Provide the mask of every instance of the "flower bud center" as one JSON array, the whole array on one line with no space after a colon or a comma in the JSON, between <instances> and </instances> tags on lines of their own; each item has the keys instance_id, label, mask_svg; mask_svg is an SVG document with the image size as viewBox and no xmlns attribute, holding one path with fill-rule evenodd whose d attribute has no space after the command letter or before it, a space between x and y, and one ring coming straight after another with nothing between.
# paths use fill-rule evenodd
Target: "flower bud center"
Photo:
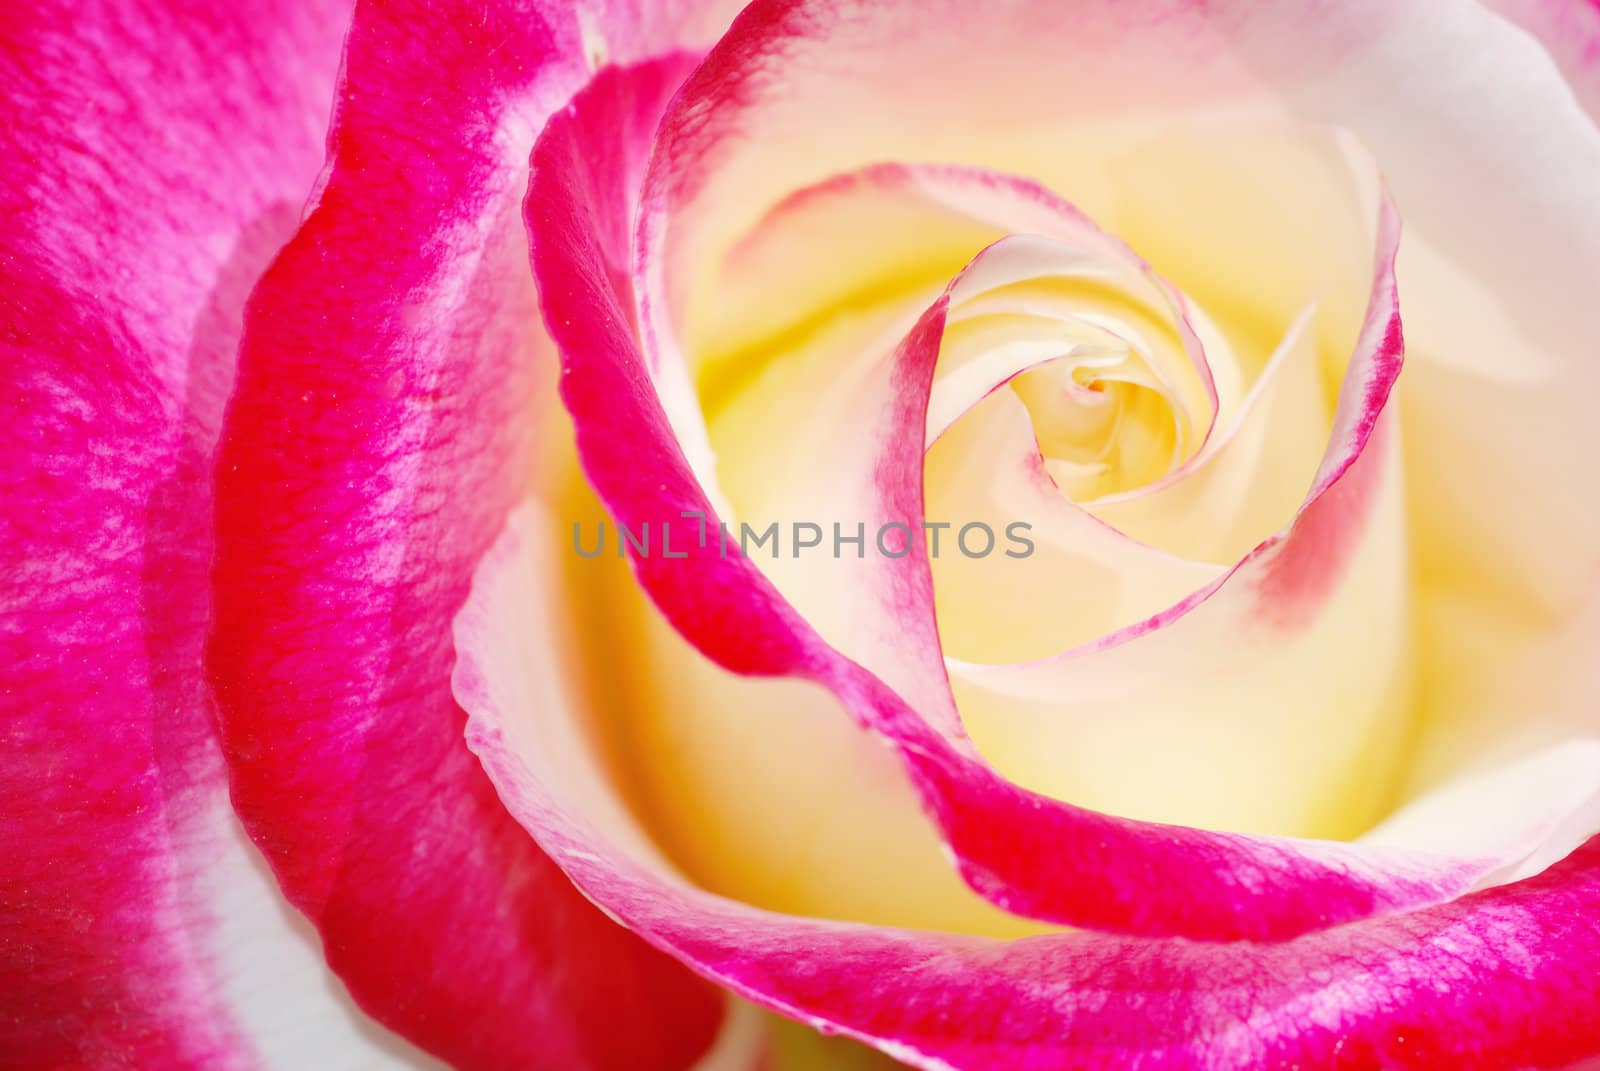
<instances>
[{"instance_id":1,"label":"flower bud center","mask_svg":"<svg viewBox=\"0 0 1600 1071\"><path fill-rule=\"evenodd\" d=\"M1155 483L1194 454L1202 445L1214 413L1208 370L1194 335L1187 336L1177 299L1128 262L1102 262L1097 252L1023 235L1013 240L1019 252L998 249L998 285L983 289L987 265L980 264L972 274L977 286L957 293L940 358L941 379L964 364L972 369L958 378L969 403L976 397L970 390L980 366L992 370L991 387L1003 386L1022 402L1045 470L1068 500L1083 504ZM1037 274L1017 280L1010 269L1025 261ZM931 411L945 410L939 399Z\"/></svg>"}]
</instances>

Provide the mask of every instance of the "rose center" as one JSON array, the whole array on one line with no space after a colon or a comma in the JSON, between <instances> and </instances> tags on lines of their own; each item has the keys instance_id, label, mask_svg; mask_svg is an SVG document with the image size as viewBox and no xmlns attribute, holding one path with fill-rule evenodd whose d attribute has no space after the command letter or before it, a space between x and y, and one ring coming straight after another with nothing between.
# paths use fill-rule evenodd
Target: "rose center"
<instances>
[{"instance_id":1,"label":"rose center","mask_svg":"<svg viewBox=\"0 0 1600 1071\"><path fill-rule=\"evenodd\" d=\"M1125 250L1105 251L1032 237L1016 237L989 251L971 273L973 286L958 288L948 321L930 412L929 445L963 412L1001 386L1021 404L1044 472L1067 499L1081 505L1151 485L1194 456L1204 443L1216 415L1215 381L1206 354L1217 348L1231 366L1232 354L1212 335L1203 349L1189 310ZM1016 271L1037 273L1014 281ZM1221 378L1234 381L1230 366Z\"/></svg>"}]
</instances>

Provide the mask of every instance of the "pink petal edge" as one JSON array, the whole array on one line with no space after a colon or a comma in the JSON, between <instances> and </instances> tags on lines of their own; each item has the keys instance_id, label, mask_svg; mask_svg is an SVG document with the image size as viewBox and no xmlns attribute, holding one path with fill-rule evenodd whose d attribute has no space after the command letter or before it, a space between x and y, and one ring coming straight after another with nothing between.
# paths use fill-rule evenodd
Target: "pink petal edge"
<instances>
[{"instance_id":1,"label":"pink petal edge","mask_svg":"<svg viewBox=\"0 0 1600 1071\"><path fill-rule=\"evenodd\" d=\"M0 248L3 441L0 445L0 557L8 567L0 642L7 671L0 811L0 1062L17 1069L301 1066L311 1050L331 1065L412 1066L424 1057L355 1012L322 967L312 939L280 899L231 815L200 664L211 548L209 459L233 375L240 309L256 276L290 232L322 162L322 136L349 10L343 4L205 3L40 3L8 5L0 17L0 80L6 85Z\"/></svg>"},{"instance_id":2,"label":"pink petal edge","mask_svg":"<svg viewBox=\"0 0 1600 1071\"><path fill-rule=\"evenodd\" d=\"M722 996L592 908L504 809L461 736L465 718L450 694L450 619L467 594L472 570L532 472L534 401L556 370L540 334L517 205L534 132L588 77L589 48L622 56L654 44L636 39L625 20L596 15L604 47L559 3L512 8L362 4L350 33L327 173L303 225L258 286L247 312L239 379L217 460L219 537L214 579L218 618L207 653L236 808L290 900L316 923L329 961L364 1010L457 1068L542 1067L678 1071L707 1050L723 1014Z\"/></svg>"},{"instance_id":3,"label":"pink petal edge","mask_svg":"<svg viewBox=\"0 0 1600 1071\"><path fill-rule=\"evenodd\" d=\"M571 756L546 742L573 713L558 702L528 701L559 690L548 650L530 641L525 614L544 599L530 555L539 540L536 513L520 510L480 566L469 602L457 619L456 695L469 714L467 737L509 808L589 897L654 944L735 993L822 1031L854 1037L912 1066L939 1071L1004 1067L1024 1071L1141 1067L1171 1071L1228 1071L1262 1067L1434 1069L1559 1068L1600 1052L1600 1022L1591 1013L1600 996L1600 933L1587 923L1588 906L1600 893L1600 838L1540 875L1416 911L1355 922L1283 941L1214 943L1078 932L1002 941L826 921L765 912L685 885L590 826L584 802L554 786L574 783Z\"/></svg>"}]
</instances>

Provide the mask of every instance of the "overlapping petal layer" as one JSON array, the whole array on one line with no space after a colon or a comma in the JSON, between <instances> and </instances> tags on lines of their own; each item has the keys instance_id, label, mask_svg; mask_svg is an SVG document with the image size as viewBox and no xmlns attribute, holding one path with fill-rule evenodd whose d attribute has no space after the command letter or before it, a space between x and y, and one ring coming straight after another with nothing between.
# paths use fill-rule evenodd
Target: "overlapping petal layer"
<instances>
[{"instance_id":1,"label":"overlapping petal layer","mask_svg":"<svg viewBox=\"0 0 1600 1071\"><path fill-rule=\"evenodd\" d=\"M1204 943L1075 932L999 941L823 921L761 911L696 889L677 878L615 802L581 740L569 682L551 655L550 638L571 625L545 585L554 554L547 518L523 509L482 564L468 605L457 621L456 693L470 714L468 737L508 806L587 893L651 941L737 993L816 1028L861 1039L913 1066L931 1069L1161 1068L1215 1071L1267 1067L1491 1070L1507 1066L1562 1068L1600 1049L1595 963L1600 951L1587 907L1600 892L1600 858L1591 844L1535 878L1388 918L1364 920L1278 943Z\"/></svg>"},{"instance_id":2,"label":"overlapping petal layer","mask_svg":"<svg viewBox=\"0 0 1600 1071\"><path fill-rule=\"evenodd\" d=\"M0 659L4 664L0 773L0 1063L28 1071L86 1068L426 1067L432 1062L358 1013L321 962L314 936L282 900L230 811L199 660L208 611L211 499L209 462L233 374L241 308L256 276L292 230L317 170L348 9L338 3L230 2L186 4L10 4L0 16L0 82L5 83L0 234L0 561Z\"/></svg>"},{"instance_id":3,"label":"overlapping petal layer","mask_svg":"<svg viewBox=\"0 0 1600 1071\"><path fill-rule=\"evenodd\" d=\"M1488 0L1487 6L1514 22L1536 38L1556 60L1577 98L1595 119L1600 120L1600 6L1592 0Z\"/></svg>"},{"instance_id":4,"label":"overlapping petal layer","mask_svg":"<svg viewBox=\"0 0 1600 1071\"><path fill-rule=\"evenodd\" d=\"M1443 576L1494 577L1562 607L1593 585L1596 520L1567 489L1579 484L1595 427L1576 407L1593 392L1587 288L1600 242L1586 180L1600 164L1600 135L1538 44L1471 4L1394 12L1383 4L1208 6L1153 1L1081 10L1021 3L976 20L944 7L849 12L842 6L752 7L668 119L645 210L651 341L666 353L663 381L674 381L672 335L715 296L702 285L737 238L792 189L880 159L968 161L1036 177L1125 239L1213 312L1263 299L1283 321L1262 340L1268 350L1306 300L1305 283L1327 284L1295 251L1284 206L1241 199L1237 166L1180 149L1205 145L1210 130L1297 116L1347 127L1374 153L1409 223L1400 270L1411 329L1414 386L1405 392L1408 480L1425 564ZM1286 165L1277 189L1310 195L1327 187L1315 166ZM1334 286L1320 296L1325 308L1362 299ZM1344 344L1328 347L1342 359L1357 325L1337 315ZM1075 63L1055 62L1056 41L1073 40ZM918 71L945 71L937 85L922 85ZM1316 45L1296 27L1318 24ZM1532 469L1542 477L1518 481L1511 473Z\"/></svg>"},{"instance_id":5,"label":"overlapping petal layer","mask_svg":"<svg viewBox=\"0 0 1600 1071\"><path fill-rule=\"evenodd\" d=\"M828 536L895 521L874 504L873 464L893 344L927 303L925 277L1008 233L1034 235L989 249L958 285L930 396L926 520L945 530L929 542L942 645L958 675L958 702L968 728L1004 772L1047 794L1125 814L1276 832L1358 833L1388 804L1387 787L1410 739L1409 618L1401 486L1392 437L1382 453L1382 510L1358 528L1359 568L1347 573L1334 555L1315 559L1340 598L1264 617L1254 596L1237 596L1144 643L1104 643L1045 664L1003 670L976 664L1038 660L1140 624L1221 577L1234 562L1296 514L1328 437L1312 309L1297 317L1253 384L1220 331L1186 304L1161 339L1162 298L1131 254L1032 183L975 169L880 165L791 195L736 245L719 277L727 287L700 363L718 486L738 519L805 518L822 529L821 550L755 552L763 571L817 632L905 694L921 712L936 709L900 682L938 680L936 658L893 668L881 660L911 654L906 635L873 618L874 578L886 572L880 551L828 551ZM1205 337L1204 378L1217 377L1221 407L1202 447L1153 484L1075 506L1034 438L1072 414L1029 416L1016 398L989 397L999 386L1075 361L1088 380L1129 375L1117 354L1133 344L1157 362L1140 373L1159 391L1190 319ZM1022 521L1039 549L1022 560L957 552L958 533L977 521L996 533ZM816 322L758 331L796 319L786 300L817 290ZM1165 405L1206 414L1210 403L1178 393ZM1106 521L1158 544L1155 548L1127 539ZM1308 698L1306 680L1329 682Z\"/></svg>"},{"instance_id":6,"label":"overlapping petal layer","mask_svg":"<svg viewBox=\"0 0 1600 1071\"><path fill-rule=\"evenodd\" d=\"M421 7L382 3L362 6L349 37L327 175L300 230L261 282L247 315L239 381L218 461L217 627L208 652L237 809L290 899L317 924L331 965L372 1015L458 1067L684 1068L709 1047L723 998L588 905L501 806L475 758L461 746L463 716L449 694L450 618L465 595L472 565L535 475L532 417L555 376L539 323L517 210L533 133L589 75L589 62L672 45L672 35L629 23L626 11L535 4ZM674 10L635 4L655 24Z\"/></svg>"},{"instance_id":7,"label":"overlapping petal layer","mask_svg":"<svg viewBox=\"0 0 1600 1071\"><path fill-rule=\"evenodd\" d=\"M1288 935L1344 919L1454 895L1497 863L1490 859L1431 860L1309 842L1278 841L1122 822L1023 792L986 768L937 701L910 706L878 678L826 646L747 559L725 558L703 548L684 561L654 557L637 562L645 588L687 636L724 665L743 672L794 674L830 685L861 720L897 743L973 886L1015 911L1078 924L1206 937ZM701 479L711 463L681 353L675 351L659 304L644 303L644 335L657 344L657 362L650 368L629 331L631 295L619 291L625 254L591 236L614 233L629 209L616 190L588 188L578 161L606 155L609 132L584 125L582 107L554 122L538 149L528 211L548 320L567 356L564 389L589 475L620 521L633 528L675 519L686 511L713 513ZM1274 604L1287 621L1326 598L1345 544L1358 535L1369 495L1351 467L1372 434L1398 367L1399 341L1392 280L1393 227L1386 226L1379 271L1329 448L1307 509L1285 538L1268 541L1233 585L1241 595ZM714 134L739 128L733 103L746 108L775 66L739 67L773 33L788 63L814 28L796 14L758 5L747 13L678 99L687 140L711 156L724 151ZM918 512L922 406L941 327L942 305L938 302L905 342L883 408L885 453L867 466L879 475L884 515ZM883 629L905 634L906 611L928 606L924 561L912 553L873 613ZM653 217L647 200L642 249L647 257L658 248L663 217ZM885 656L926 660L929 645L902 643ZM902 669L894 672L927 694L930 679ZM673 160L673 115L657 160ZM1166 625L1210 595L1209 591L1150 626ZM640 265L647 281L665 270L648 258Z\"/></svg>"},{"instance_id":8,"label":"overlapping petal layer","mask_svg":"<svg viewBox=\"0 0 1600 1071\"><path fill-rule=\"evenodd\" d=\"M869 459L879 446L894 349L930 303L975 253L1014 234L966 276L954 323L941 348L925 438L931 443L960 422L965 411L1000 384L1057 359L1135 362L1156 387L1170 382L1173 407L1184 411L1193 452L1212 432L1218 408L1212 369L1182 300L1123 245L1034 183L980 169L880 165L790 197L736 248L726 267L728 333L736 334L749 309L767 310L779 296L824 291L818 326L783 331L724 357L712 338L707 405L717 484L738 520L805 519L831 535L864 529L872 551L762 556L763 571L820 634L894 683L927 676L936 658L923 658L898 677L871 658L901 652L901 642L850 636L850 624L871 620L854 605L883 573L876 537L879 523L918 524L912 512L884 517ZM1026 636L1027 643L1048 644L1069 628L1096 637L1176 601L1221 571L1170 560L1107 533L1107 546L1063 536L1069 558L1029 571L1041 617L1049 614L1050 592L1076 590L1084 611L1035 629L1031 606L1009 611L1030 621L995 630L993 617L948 600L940 612L940 635L921 642L966 654L972 643ZM960 572L959 528L978 519L946 500L929 507L927 519L949 525L939 565ZM986 472L964 449L954 452L981 482ZM770 321L782 325L796 310L771 309ZM1104 528L1085 514L1072 527ZM926 482L936 496L945 483L935 475ZM930 288L924 278L941 269L946 273ZM842 267L829 272L830 252Z\"/></svg>"}]
</instances>

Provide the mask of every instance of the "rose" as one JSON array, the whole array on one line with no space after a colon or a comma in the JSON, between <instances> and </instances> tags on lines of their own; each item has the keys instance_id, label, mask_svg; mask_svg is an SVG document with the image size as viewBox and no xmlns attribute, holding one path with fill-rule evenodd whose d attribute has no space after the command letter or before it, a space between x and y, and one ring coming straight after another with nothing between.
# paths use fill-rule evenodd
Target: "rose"
<instances>
[{"instance_id":1,"label":"rose","mask_svg":"<svg viewBox=\"0 0 1600 1071\"><path fill-rule=\"evenodd\" d=\"M560 610L537 557L539 510L523 511L487 561L459 629L469 734L513 812L591 896L646 938L743 995L921 1061L973 1066L1117 1064L1557 1065L1592 1051L1591 848L1549 866L1592 831L1588 751L1531 749L1583 727L1587 522L1581 494L1511 463L1582 458L1579 308L1592 241L1582 200L1592 131L1538 49L1475 11L1377 20L1352 5L1319 25L1311 70L1294 54L1297 13L1075 19L1080 54L1173 62L1197 101L1232 87L1185 32L1219 33L1295 119L1327 117L1370 143L1423 243L1400 271L1414 392L1399 420L1333 437L1331 481L1288 531L1182 617L1160 618L1133 665L1215 712L1213 633L1258 643L1237 619L1204 617L1262 569L1243 620L1308 631L1331 600L1354 589L1356 620L1394 640L1402 597L1422 628L1433 705L1485 721L1514 709L1540 713L1538 732L1501 748L1534 760L1422 799L1388 828L1390 841L1453 849L1446 859L1211 835L1098 818L1016 790L977 760L918 658L931 650L923 558L838 575L771 572L781 591L859 665L821 644L744 562L639 560L639 573L674 624L733 667L819 678L899 751L970 882L992 900L1081 930L1009 945L765 915L678 885L622 855L603 797L582 808L566 708L516 691L559 678L532 626ZM528 212L538 269L593 481L622 519L664 524L711 482L670 357L650 381L629 319L626 217L654 116L692 59L647 60L678 33L620 15L421 18L368 7L356 15L331 172L301 232L258 288L222 457L214 671L234 800L289 896L320 926L332 965L375 1016L457 1064L680 1065L705 1046L717 1014L708 992L586 909L495 799L460 739L444 628L521 481L541 376L533 300L514 217L525 152L542 128ZM21 67L16 232L8 249L14 419L8 548L26 589L7 632L18 683L7 825L7 1048L23 1065L224 1063L285 1056L276 1018L337 1030L340 1013L293 983L250 1000L256 981L314 969L230 839L197 659L207 597L209 469L242 301L309 180L340 13L283 24L237 6L190 23L130 12L68 24L49 9L12 17L7 54ZM1008 925L927 862L896 770L880 770L825 843L897 851L816 868L834 887L772 892L773 861L746 844L711 775L739 768L722 753L686 779L706 840L734 840L744 873L684 837L682 812L652 818L701 883L809 912L978 931ZM791 283L860 281L867 253L923 254L989 192L1068 252L1120 255L1065 207L1001 174L870 169L793 202L752 238L744 313L761 329L777 250L847 244ZM923 63L866 63L863 40L893 59L936 48L947 81L1000 53L932 16L922 27L757 8L725 40L669 115L657 176L728 116L748 116L752 153L795 136L749 74L755 49L802 85L800 121L828 89L880 73L926 78ZM1305 261L1259 263L1227 239L1256 212L1283 229L1341 168L1263 150L1283 128L1203 126L1202 141L1287 170L1251 185L1178 139L1142 141L1120 162L1146 184L1184 163L1170 216L1135 217L1171 275L1215 312L1202 267L1221 264L1290 328ZM1265 777L1270 719L1206 757L1226 783L1170 784L1181 767L1093 722L1078 736L1166 767L1156 784L1103 780L1060 748L980 741L1024 781L1063 775L1116 810L1213 807L1212 825L1284 823L1284 800L1369 798L1292 763L1291 778ZM937 303L907 347L870 367L902 375L880 420L845 427L897 432L836 451L832 486L779 485L836 514L916 512L919 408L946 307ZM702 206L672 183L645 188L650 249L678 250L765 208L765 186ZM1246 716L1283 710L1268 668L1293 665L1295 710L1315 709L1319 643L1250 650L1223 673ZM969 688L1045 629L977 627L981 605L940 622ZM785 763L868 761L823 724L761 721L738 709L709 727L783 739ZM1098 334L1080 291L1033 314L1027 339L1142 370ZM744 704L816 705L817 692L733 682L687 657L655 618L654 656ZM1390 547L1401 529L1419 540L1418 566L1454 583L1356 585L1364 546ZM1583 103L1595 101L1573 36L1587 10L1527 9ZM1375 417L1398 355L1389 331L1371 332L1349 363ZM1031 419L960 422L967 434L1064 431L1033 372L1013 392ZM1473 733L1435 734L1416 777L1441 780L1486 754ZM1393 490L1395 457L1410 465L1411 524L1366 505L1360 478ZM1206 330L1212 392L1168 400L1171 414L1223 408L1226 347ZM543 130L598 48L625 62ZM1182 104L1143 68L1116 86L1171 120ZM1394 322L1383 228L1372 300L1353 306L1374 327ZM937 590L977 597L1024 574L936 572ZM926 126L865 125L867 161L927 135ZM689 265L640 280L662 327ZM1126 690L1145 683L1106 659L1067 682ZM994 255L964 275L954 298L993 301ZM1118 590L1121 601L1079 600L1065 625L1163 596ZM1316 747L1349 748L1322 718L1284 720ZM1107 476L1062 465L1085 443L1066 434L1050 455L1063 481ZM895 474L883 497L841 498L862 472ZM1240 809L1239 770L1269 791L1271 814ZM802 143L830 166L863 147L824 137ZM1389 115L1371 112L1395 70L1414 78ZM1137 555L1110 573L1123 586L1160 578ZM1371 715L1393 670L1358 676ZM1008 45L1057 42L990 18ZM1196 525L1165 536L1226 544L1232 534ZM802 808L850 790L837 779L796 798ZM571 572L585 606L600 604L595 573ZM1124 261L1118 294L1154 284ZM966 488L940 476L936 443L929 495ZM115 160L119 179L114 213L99 194ZM944 379L929 392L936 418L953 393ZM1255 196L1292 192L1287 216ZM978 164L984 144L939 152ZM976 736L986 707L961 709Z\"/></svg>"},{"instance_id":2,"label":"rose","mask_svg":"<svg viewBox=\"0 0 1600 1071\"><path fill-rule=\"evenodd\" d=\"M675 962L753 1002L925 1066L1563 1066L1596 1054L1593 679L1595 517L1589 499L1585 297L1600 249L1592 198L1596 144L1591 9L1532 3L1510 12L1547 45L1467 3L1400 11L1347 5L1020 5L1006 9L754 5L721 39L719 15L674 9L356 10L324 175L286 247L313 172L345 12L31 10L6 17L13 108L7 280L7 557L22 597L9 600L4 1051L22 1067L420 1060L354 1028L234 833L221 787L361 1007L455 1066L647 1067L744 1060L760 1026ZM622 525L686 523L683 513L819 524L1038 519L1038 557L814 557L634 556L638 582L564 552L591 486ZM1410 804L1355 844L1206 832L1205 827L1352 837L1381 817L1396 783ZM558 377L587 477L573 479L553 390ZM763 340L774 369L742 383L731 358ZM810 334L781 331L847 298L860 310ZM1397 708L1429 718L1414 756L1392 731ZM777 405L787 396L830 414L825 435ZM1045 495L1031 457L1090 509ZM199 664L209 614L216 724Z\"/></svg>"}]
</instances>

